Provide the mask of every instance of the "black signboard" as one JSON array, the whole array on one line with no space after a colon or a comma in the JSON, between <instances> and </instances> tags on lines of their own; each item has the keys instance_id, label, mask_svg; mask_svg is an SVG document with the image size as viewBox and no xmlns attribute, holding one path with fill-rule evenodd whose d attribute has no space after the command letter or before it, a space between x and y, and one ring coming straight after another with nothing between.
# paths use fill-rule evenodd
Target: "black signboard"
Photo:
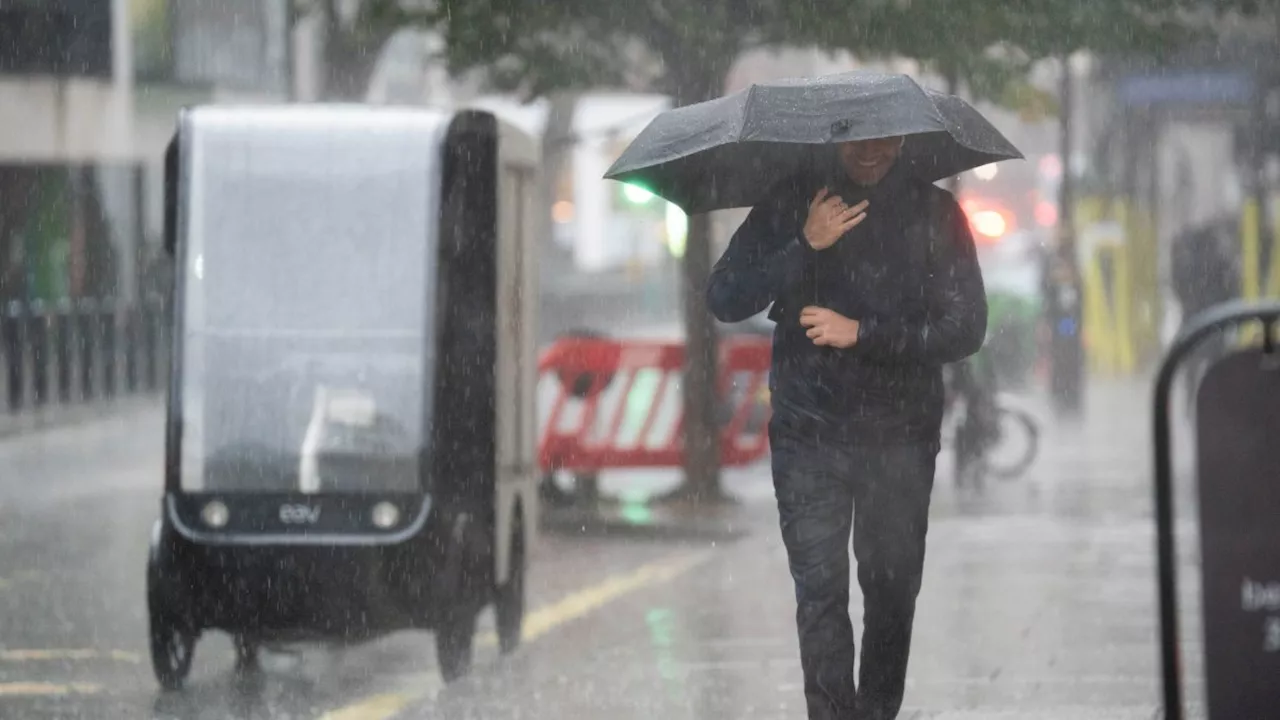
<instances>
[{"instance_id":1,"label":"black signboard","mask_svg":"<svg viewBox=\"0 0 1280 720\"><path fill-rule=\"evenodd\" d=\"M112 2L108 0L0 0L0 74L71 76L81 76L108 79L113 75L112 48Z\"/></svg>"},{"instance_id":2,"label":"black signboard","mask_svg":"<svg viewBox=\"0 0 1280 720\"><path fill-rule=\"evenodd\" d=\"M1260 350L1247 350L1228 356L1211 367L1202 382L1197 405L1198 479L1201 532L1205 669L1209 717L1215 720L1269 720L1280 717L1280 361L1280 356L1268 355Z\"/></svg>"}]
</instances>

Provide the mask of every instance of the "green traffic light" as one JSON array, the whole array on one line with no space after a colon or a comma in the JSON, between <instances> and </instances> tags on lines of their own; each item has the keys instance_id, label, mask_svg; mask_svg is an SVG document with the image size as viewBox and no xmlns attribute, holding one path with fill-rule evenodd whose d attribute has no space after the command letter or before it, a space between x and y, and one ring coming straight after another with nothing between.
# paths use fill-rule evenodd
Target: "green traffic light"
<instances>
[{"instance_id":1,"label":"green traffic light","mask_svg":"<svg viewBox=\"0 0 1280 720\"><path fill-rule=\"evenodd\" d=\"M655 198L654 193L642 187L631 184L623 184L623 194L626 200L634 204L641 205L647 204Z\"/></svg>"}]
</instances>

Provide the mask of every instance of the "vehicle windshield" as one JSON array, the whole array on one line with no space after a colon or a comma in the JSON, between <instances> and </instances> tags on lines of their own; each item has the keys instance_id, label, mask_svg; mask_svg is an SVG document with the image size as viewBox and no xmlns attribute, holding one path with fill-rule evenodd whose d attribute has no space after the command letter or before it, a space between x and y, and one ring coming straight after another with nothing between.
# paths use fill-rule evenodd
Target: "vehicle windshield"
<instances>
[{"instance_id":1,"label":"vehicle windshield","mask_svg":"<svg viewBox=\"0 0 1280 720\"><path fill-rule=\"evenodd\" d=\"M430 308L427 255L435 229L428 214L426 179L421 160L405 160L403 152L376 135L356 145L329 143L317 154L306 133L259 144L214 125L192 139L192 174L188 181L184 290L182 480L187 491L337 492L408 491L420 486Z\"/></svg>"}]
</instances>

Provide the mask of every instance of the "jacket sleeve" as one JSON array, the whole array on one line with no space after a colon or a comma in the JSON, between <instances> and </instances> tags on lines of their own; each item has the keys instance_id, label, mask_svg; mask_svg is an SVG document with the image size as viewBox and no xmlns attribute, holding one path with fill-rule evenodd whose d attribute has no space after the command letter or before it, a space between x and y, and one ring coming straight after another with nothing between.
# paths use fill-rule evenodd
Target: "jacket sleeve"
<instances>
[{"instance_id":1,"label":"jacket sleeve","mask_svg":"<svg viewBox=\"0 0 1280 720\"><path fill-rule=\"evenodd\" d=\"M952 196L948 195L935 221L942 227L935 228L935 250L927 296L928 310L924 321L879 320L870 319L860 325L858 345L865 354L885 359L900 359L933 364L947 364L959 361L977 352L983 345L987 328L988 310L986 293L974 241L966 215Z\"/></svg>"},{"instance_id":2,"label":"jacket sleeve","mask_svg":"<svg viewBox=\"0 0 1280 720\"><path fill-rule=\"evenodd\" d=\"M802 230L789 220L790 215L763 203L755 207L732 237L726 250L712 270L707 290L708 308L717 319L725 323L741 322L766 309L777 297L779 291L790 276L801 268L807 248L800 236Z\"/></svg>"}]
</instances>

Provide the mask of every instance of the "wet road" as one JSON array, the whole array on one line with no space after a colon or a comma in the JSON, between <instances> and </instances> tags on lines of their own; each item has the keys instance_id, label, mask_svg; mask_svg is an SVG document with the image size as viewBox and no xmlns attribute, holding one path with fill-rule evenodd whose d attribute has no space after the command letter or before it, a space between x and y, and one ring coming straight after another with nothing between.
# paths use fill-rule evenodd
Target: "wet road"
<instances>
[{"instance_id":1,"label":"wet road","mask_svg":"<svg viewBox=\"0 0 1280 720\"><path fill-rule=\"evenodd\" d=\"M344 649L286 648L264 654L262 676L236 676L230 641L214 633L199 642L191 683L184 694L161 695L151 675L145 640L144 567L148 535L159 508L161 415L153 405L134 404L118 417L0 439L0 670L0 718L172 718L176 719L368 717L411 702L414 692L430 693L438 686L431 635L411 633ZM533 558L539 573L530 579L529 633L541 637L639 587L660 582L673 572L683 572L693 551L676 546L545 538ZM492 638L482 637L476 653L480 670L498 659ZM325 715L364 700L365 704L345 714Z\"/></svg>"},{"instance_id":2,"label":"wet road","mask_svg":"<svg viewBox=\"0 0 1280 720\"><path fill-rule=\"evenodd\" d=\"M729 483L753 532L735 543L695 544L545 537L534 558L526 647L501 661L491 643L482 643L474 677L445 689L436 678L430 636L403 635L349 649L298 649L267 654L261 676L236 676L229 642L217 636L201 640L189 691L172 695L158 694L146 659L143 572L147 535L158 508L160 417L154 409L133 409L125 416L0 441L0 717L11 718L458 718L803 718L792 615L795 610L766 476L759 469L733 474ZM1043 458L1027 479L989 487L981 495L956 493L949 485L945 455L940 468L904 718L1152 718L1157 704L1156 625L1145 389L1102 388L1084 430L1046 428ZM603 489L660 489L669 477L606 477ZM1197 673L1193 626L1188 668ZM1184 603L1195 608L1195 587L1186 587Z\"/></svg>"}]
</instances>

